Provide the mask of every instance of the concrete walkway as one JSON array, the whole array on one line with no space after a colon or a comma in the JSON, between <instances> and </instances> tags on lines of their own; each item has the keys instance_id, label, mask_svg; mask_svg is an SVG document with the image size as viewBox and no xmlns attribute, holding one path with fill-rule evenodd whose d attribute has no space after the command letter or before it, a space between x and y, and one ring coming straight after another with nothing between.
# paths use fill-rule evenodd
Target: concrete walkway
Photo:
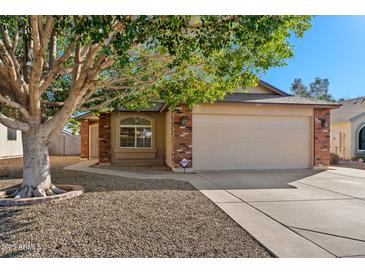
<instances>
[{"instance_id":1,"label":"concrete walkway","mask_svg":"<svg viewBox=\"0 0 365 274\"><path fill-rule=\"evenodd\" d=\"M202 172L194 174L188 174L165 172L150 174L120 171L90 167L98 160L86 160L71 166L65 169L101 174L142 179L170 179L188 181L225 212L243 228L259 241L277 257L359 257L365 255L365 220L364 216L365 208L365 171L345 168L339 168L323 172L309 170L287 171L239 171L217 172Z\"/></svg>"}]
</instances>

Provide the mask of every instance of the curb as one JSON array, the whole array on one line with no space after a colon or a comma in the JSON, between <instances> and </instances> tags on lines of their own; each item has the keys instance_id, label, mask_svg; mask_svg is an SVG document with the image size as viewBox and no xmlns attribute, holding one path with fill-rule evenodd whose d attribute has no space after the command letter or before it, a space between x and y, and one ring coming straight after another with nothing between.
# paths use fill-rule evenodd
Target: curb
<instances>
[{"instance_id":1,"label":"curb","mask_svg":"<svg viewBox=\"0 0 365 274\"><path fill-rule=\"evenodd\" d=\"M83 187L79 185L58 185L56 186L68 192L65 193L52 196L43 197L25 198L17 198L19 199L11 198L0 198L0 206L17 206L32 205L44 203L51 203L60 201L68 199L79 196L85 192L85 191ZM12 188L9 188L4 190L0 190L0 197L6 194L4 193Z\"/></svg>"}]
</instances>

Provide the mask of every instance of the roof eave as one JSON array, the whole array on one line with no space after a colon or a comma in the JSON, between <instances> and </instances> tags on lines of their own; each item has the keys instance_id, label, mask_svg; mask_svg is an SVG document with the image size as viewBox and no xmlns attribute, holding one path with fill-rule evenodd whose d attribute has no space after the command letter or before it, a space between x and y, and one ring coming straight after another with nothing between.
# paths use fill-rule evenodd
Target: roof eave
<instances>
[{"instance_id":1,"label":"roof eave","mask_svg":"<svg viewBox=\"0 0 365 274\"><path fill-rule=\"evenodd\" d=\"M235 103L246 104L250 104L263 105L261 104L270 105L286 105L307 106L311 106L315 108L326 108L335 109L340 107L342 105L336 104L317 104L299 103L283 103L265 102L253 102L231 101L217 101L214 103Z\"/></svg>"},{"instance_id":2,"label":"roof eave","mask_svg":"<svg viewBox=\"0 0 365 274\"><path fill-rule=\"evenodd\" d=\"M89 112L87 113L85 113L79 116L73 118L77 121L85 120L91 120L95 121L99 119L95 119L96 116L93 114ZM88 118L88 116L92 116L89 119ZM93 116L95 117L92 117Z\"/></svg>"},{"instance_id":3,"label":"roof eave","mask_svg":"<svg viewBox=\"0 0 365 274\"><path fill-rule=\"evenodd\" d=\"M259 80L259 84L260 84L265 87L271 90L280 95L287 96L291 96L291 95L276 87L262 80Z\"/></svg>"}]
</instances>

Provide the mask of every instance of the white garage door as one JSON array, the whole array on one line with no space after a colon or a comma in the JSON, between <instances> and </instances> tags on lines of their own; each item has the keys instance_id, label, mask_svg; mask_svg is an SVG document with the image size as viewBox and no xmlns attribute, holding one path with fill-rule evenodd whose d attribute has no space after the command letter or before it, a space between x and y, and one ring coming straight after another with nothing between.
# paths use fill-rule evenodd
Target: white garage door
<instances>
[{"instance_id":1,"label":"white garage door","mask_svg":"<svg viewBox=\"0 0 365 274\"><path fill-rule=\"evenodd\" d=\"M193 116L193 169L198 170L241 169L293 169L308 168L310 161L310 117L251 116L231 115L203 115L198 114Z\"/></svg>"}]
</instances>

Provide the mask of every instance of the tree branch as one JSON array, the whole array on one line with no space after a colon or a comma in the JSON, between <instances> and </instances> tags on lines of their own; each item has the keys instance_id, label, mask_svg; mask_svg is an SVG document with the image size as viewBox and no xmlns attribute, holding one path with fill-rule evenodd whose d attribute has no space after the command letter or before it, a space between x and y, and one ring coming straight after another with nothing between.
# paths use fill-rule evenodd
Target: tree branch
<instances>
[{"instance_id":1,"label":"tree branch","mask_svg":"<svg viewBox=\"0 0 365 274\"><path fill-rule=\"evenodd\" d=\"M63 106L64 104L64 102L49 101L47 100L41 100L41 104L43 104L51 106Z\"/></svg>"},{"instance_id":2,"label":"tree branch","mask_svg":"<svg viewBox=\"0 0 365 274\"><path fill-rule=\"evenodd\" d=\"M39 88L39 84L41 77L44 61L43 51L44 45L42 44L41 37L39 29L40 27L39 25L41 16L31 16L31 29L32 39L34 44L33 49L33 55L34 59L33 66L31 73L29 85L29 109L30 113L38 124L41 122L41 114L40 101L41 93Z\"/></svg>"},{"instance_id":3,"label":"tree branch","mask_svg":"<svg viewBox=\"0 0 365 274\"><path fill-rule=\"evenodd\" d=\"M50 38L50 44L49 59L49 63L48 67L50 71L53 66L56 58L57 50L57 38L54 33L53 31Z\"/></svg>"},{"instance_id":4,"label":"tree branch","mask_svg":"<svg viewBox=\"0 0 365 274\"><path fill-rule=\"evenodd\" d=\"M40 89L43 94L45 91L59 74L62 70L62 66L68 59L72 54L74 44L70 44L62 56L58 57L55 61L49 72L41 82Z\"/></svg>"},{"instance_id":5,"label":"tree branch","mask_svg":"<svg viewBox=\"0 0 365 274\"><path fill-rule=\"evenodd\" d=\"M54 20L53 16L48 16L45 24L42 38L41 43L41 44L43 48L43 52L44 54L46 47L47 49L48 42L52 34L53 34Z\"/></svg>"},{"instance_id":6,"label":"tree branch","mask_svg":"<svg viewBox=\"0 0 365 274\"><path fill-rule=\"evenodd\" d=\"M81 111L88 111L99 110L105 107L116 100L120 98L129 96L132 94L130 93L123 93L119 94L102 102L101 103L94 106L81 108ZM99 100L98 99L102 100L108 98L109 96L102 97L102 96L97 99L96 99L97 97L92 98L88 100L85 102L83 103L89 103L95 101ZM91 100L94 99L96 100Z\"/></svg>"},{"instance_id":7,"label":"tree branch","mask_svg":"<svg viewBox=\"0 0 365 274\"><path fill-rule=\"evenodd\" d=\"M9 51L13 51L11 45L6 46L4 42L0 40L0 50L3 49L3 55L0 54L0 57L4 65L6 65L2 67L7 71L10 78L15 84L13 87L18 94L19 95L20 95L24 81L23 83L22 79L18 76L20 76L20 69L19 64L14 54L10 54ZM6 37L5 40L7 40Z\"/></svg>"},{"instance_id":8,"label":"tree branch","mask_svg":"<svg viewBox=\"0 0 365 274\"><path fill-rule=\"evenodd\" d=\"M79 77L81 69L81 63L80 63L82 56L81 58L81 53L80 46L81 45L77 44L75 50L74 58L74 62L72 70L72 78L74 83L76 82Z\"/></svg>"},{"instance_id":9,"label":"tree branch","mask_svg":"<svg viewBox=\"0 0 365 274\"><path fill-rule=\"evenodd\" d=\"M31 28L32 38L34 43L34 47L35 51L41 51L41 42L39 30L39 24L38 17L40 16L31 16Z\"/></svg>"},{"instance_id":10,"label":"tree branch","mask_svg":"<svg viewBox=\"0 0 365 274\"><path fill-rule=\"evenodd\" d=\"M25 132L29 130L30 128L28 124L26 123L14 120L6 116L0 112L0 123L6 126L7 127L11 128L15 130L20 130Z\"/></svg>"},{"instance_id":11,"label":"tree branch","mask_svg":"<svg viewBox=\"0 0 365 274\"><path fill-rule=\"evenodd\" d=\"M26 109L24 107L17 103L13 101L11 101L7 99L1 95L0 96L0 103L4 104L5 105L16 109L19 110L22 115L25 119L29 121L30 119L30 115Z\"/></svg>"},{"instance_id":12,"label":"tree branch","mask_svg":"<svg viewBox=\"0 0 365 274\"><path fill-rule=\"evenodd\" d=\"M121 29L123 26L117 23L113 26L113 30L108 34L108 38L104 41L100 41L99 43L88 46L85 55L85 59L81 56L84 50L76 50L77 55L75 59L80 59L81 66L75 66L74 69L77 69L76 73L78 77L72 79L70 92L61 109L50 119L41 125L42 126L42 130L49 134L48 141L51 141L53 138L64 125L64 124L81 103L83 98L89 89L91 89L91 84L98 76L101 71L112 65L114 61L103 54L97 58L98 54L102 48L106 44L110 42L116 31Z\"/></svg>"}]
</instances>

